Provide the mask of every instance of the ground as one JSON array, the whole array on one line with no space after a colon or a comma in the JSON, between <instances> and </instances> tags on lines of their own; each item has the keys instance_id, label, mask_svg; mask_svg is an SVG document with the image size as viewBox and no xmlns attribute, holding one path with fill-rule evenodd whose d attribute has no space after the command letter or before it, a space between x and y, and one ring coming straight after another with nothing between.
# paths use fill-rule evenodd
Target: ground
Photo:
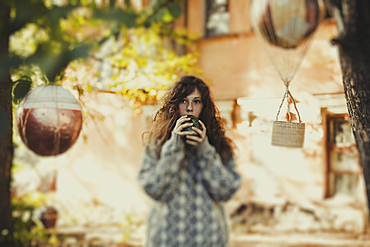
<instances>
[{"instance_id":1,"label":"ground","mask_svg":"<svg viewBox=\"0 0 370 247\"><path fill-rule=\"evenodd\" d=\"M339 233L293 233L271 234L263 234L255 233L236 235L231 234L231 239L229 247L326 247L330 246L341 247L370 247L370 234L354 234L337 232ZM122 236L118 228L101 229L100 229L71 233L64 232L63 241L57 245L52 246L55 247L134 247L143 247L140 241L130 241L131 244L119 242L120 237ZM45 247L48 245L39 245L39 247Z\"/></svg>"},{"instance_id":2,"label":"ground","mask_svg":"<svg viewBox=\"0 0 370 247\"><path fill-rule=\"evenodd\" d=\"M359 234L331 233L298 234L294 233L292 234L270 235L252 234L240 235L236 236L232 236L233 241L231 242L230 247L298 247L325 247L329 246L344 247L361 247L370 246L370 240L369 235L365 234L357 235Z\"/></svg>"}]
</instances>

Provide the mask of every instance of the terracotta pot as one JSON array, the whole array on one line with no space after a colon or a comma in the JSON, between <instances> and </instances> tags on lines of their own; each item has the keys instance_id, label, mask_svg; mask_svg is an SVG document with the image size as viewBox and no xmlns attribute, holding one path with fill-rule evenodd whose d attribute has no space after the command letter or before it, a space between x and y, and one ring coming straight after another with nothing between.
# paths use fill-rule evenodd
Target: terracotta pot
<instances>
[{"instance_id":1,"label":"terracotta pot","mask_svg":"<svg viewBox=\"0 0 370 247\"><path fill-rule=\"evenodd\" d=\"M41 215L40 219L43 224L45 228L53 228L55 227L58 216L58 212L52 207L47 207L46 209Z\"/></svg>"}]
</instances>

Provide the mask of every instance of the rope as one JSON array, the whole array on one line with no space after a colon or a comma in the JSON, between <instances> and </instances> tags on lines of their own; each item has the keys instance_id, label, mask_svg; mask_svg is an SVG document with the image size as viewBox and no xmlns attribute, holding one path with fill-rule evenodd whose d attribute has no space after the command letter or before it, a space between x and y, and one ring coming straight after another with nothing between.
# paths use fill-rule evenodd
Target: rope
<instances>
[{"instance_id":1,"label":"rope","mask_svg":"<svg viewBox=\"0 0 370 247\"><path fill-rule=\"evenodd\" d=\"M286 95L286 91L283 97L282 101L279 107L276 117L276 121L278 121L278 117L280 113L280 111L284 102Z\"/></svg>"},{"instance_id":2,"label":"rope","mask_svg":"<svg viewBox=\"0 0 370 247\"><path fill-rule=\"evenodd\" d=\"M59 154L60 150L60 142L61 132L60 134L61 127L60 110L58 106L59 105L58 86L55 86L54 89L56 89L51 92L56 94L54 96L55 101L57 118L57 125L55 130L54 131L54 142L53 140L54 145L52 150L51 155L55 155Z\"/></svg>"},{"instance_id":3,"label":"rope","mask_svg":"<svg viewBox=\"0 0 370 247\"><path fill-rule=\"evenodd\" d=\"M297 108L296 103L293 96L292 95L288 89L288 93L292 100L294 105L294 107L296 111L298 116L299 122L300 124L302 122L301 119L299 112Z\"/></svg>"},{"instance_id":4,"label":"rope","mask_svg":"<svg viewBox=\"0 0 370 247\"><path fill-rule=\"evenodd\" d=\"M290 106L289 102L289 98L292 99L293 104L298 116L299 123L303 122L301 120L301 119L296 103L295 99L294 98L290 92L288 86L286 86L286 90L283 97L276 116L276 121L278 121L278 117L280 113L282 107L284 103L285 97L287 101L287 107L288 119L290 123L292 119L291 117Z\"/></svg>"}]
</instances>

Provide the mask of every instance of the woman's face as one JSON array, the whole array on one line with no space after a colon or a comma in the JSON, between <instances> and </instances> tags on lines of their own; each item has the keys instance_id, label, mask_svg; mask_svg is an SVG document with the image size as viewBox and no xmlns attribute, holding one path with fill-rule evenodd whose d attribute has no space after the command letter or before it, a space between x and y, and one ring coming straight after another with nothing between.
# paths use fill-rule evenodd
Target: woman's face
<instances>
[{"instance_id":1,"label":"woman's face","mask_svg":"<svg viewBox=\"0 0 370 247\"><path fill-rule=\"evenodd\" d=\"M180 101L179 108L180 117L186 115L192 115L198 118L202 110L203 104L202 106L202 101L201 96L197 89L195 89L195 91Z\"/></svg>"}]
</instances>

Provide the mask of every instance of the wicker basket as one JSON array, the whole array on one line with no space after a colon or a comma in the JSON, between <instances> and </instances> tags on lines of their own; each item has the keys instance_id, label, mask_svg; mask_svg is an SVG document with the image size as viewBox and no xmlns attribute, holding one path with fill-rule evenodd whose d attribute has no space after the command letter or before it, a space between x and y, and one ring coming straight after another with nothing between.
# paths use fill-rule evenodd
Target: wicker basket
<instances>
[{"instance_id":1,"label":"wicker basket","mask_svg":"<svg viewBox=\"0 0 370 247\"><path fill-rule=\"evenodd\" d=\"M274 121L273 123L272 134L272 145L291 147L303 147L305 131L305 123L301 123L282 121Z\"/></svg>"}]
</instances>

